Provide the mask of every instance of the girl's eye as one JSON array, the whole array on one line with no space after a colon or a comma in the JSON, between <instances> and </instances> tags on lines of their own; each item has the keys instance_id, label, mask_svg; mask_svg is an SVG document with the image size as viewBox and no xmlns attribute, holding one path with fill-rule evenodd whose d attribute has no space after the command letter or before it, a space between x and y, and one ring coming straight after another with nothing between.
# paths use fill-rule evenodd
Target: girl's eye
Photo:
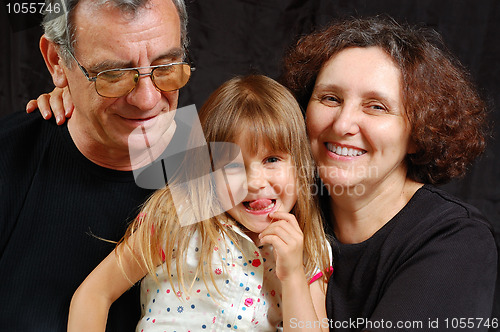
<instances>
[{"instance_id":1,"label":"girl's eye","mask_svg":"<svg viewBox=\"0 0 500 332\"><path fill-rule=\"evenodd\" d=\"M281 160L279 159L281 158L274 156L272 156L265 159L266 164L267 163L275 163Z\"/></svg>"},{"instance_id":2,"label":"girl's eye","mask_svg":"<svg viewBox=\"0 0 500 332\"><path fill-rule=\"evenodd\" d=\"M244 164L242 163L237 162L233 162L231 163L230 163L224 166L225 169L239 169L244 168Z\"/></svg>"}]
</instances>

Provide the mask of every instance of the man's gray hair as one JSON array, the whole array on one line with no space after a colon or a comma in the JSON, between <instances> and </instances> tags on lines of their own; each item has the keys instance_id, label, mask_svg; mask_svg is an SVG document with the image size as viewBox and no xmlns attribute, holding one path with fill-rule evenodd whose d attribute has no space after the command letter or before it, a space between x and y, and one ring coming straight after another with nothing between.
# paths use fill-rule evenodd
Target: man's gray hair
<instances>
[{"instance_id":1,"label":"man's gray hair","mask_svg":"<svg viewBox=\"0 0 500 332\"><path fill-rule=\"evenodd\" d=\"M53 11L45 11L42 25L47 38L60 46L59 53L67 65L71 65L71 59L69 52L74 54L75 36L76 28L74 14L77 7L81 0L46 0L46 8L51 8ZM108 4L120 9L123 13L134 14L141 8L150 2L150 0L93 0L93 4L97 6L102 6ZM171 0L177 9L180 20L181 42L183 48L186 52L189 43L187 35L187 24L188 18L184 0Z\"/></svg>"}]
</instances>

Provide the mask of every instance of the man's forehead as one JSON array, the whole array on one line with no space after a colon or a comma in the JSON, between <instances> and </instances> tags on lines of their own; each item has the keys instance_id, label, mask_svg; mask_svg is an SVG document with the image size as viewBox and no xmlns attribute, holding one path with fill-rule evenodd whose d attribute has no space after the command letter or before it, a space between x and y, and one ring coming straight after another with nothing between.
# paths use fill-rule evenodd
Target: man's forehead
<instances>
[{"instance_id":1,"label":"man's forehead","mask_svg":"<svg viewBox=\"0 0 500 332\"><path fill-rule=\"evenodd\" d=\"M91 4L88 8L82 7L77 10L75 18L75 52L82 57L87 58L94 64L108 60L126 62L144 62L145 53L150 62L173 59L179 59L183 54L181 43L180 20L176 8L170 0L153 0L149 5L138 11L133 20L127 19L127 14L117 8L107 7L97 7ZM140 66L145 65L136 63L132 66Z\"/></svg>"},{"instance_id":2,"label":"man's forehead","mask_svg":"<svg viewBox=\"0 0 500 332\"><path fill-rule=\"evenodd\" d=\"M148 11L161 12L166 13L167 11L178 16L178 12L172 0L154 0L134 1L133 5L128 1L116 1L106 0L102 1L88 0L80 0L74 12L75 20L78 16L87 14L93 17L100 14L107 13L114 17L119 17L129 21L143 17Z\"/></svg>"}]
</instances>

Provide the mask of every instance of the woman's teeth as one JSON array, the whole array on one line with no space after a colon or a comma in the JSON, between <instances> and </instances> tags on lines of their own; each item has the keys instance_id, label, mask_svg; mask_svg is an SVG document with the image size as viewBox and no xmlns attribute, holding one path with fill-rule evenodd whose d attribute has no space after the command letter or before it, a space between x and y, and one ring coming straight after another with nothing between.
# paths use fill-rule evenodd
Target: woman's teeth
<instances>
[{"instance_id":1,"label":"woman's teeth","mask_svg":"<svg viewBox=\"0 0 500 332\"><path fill-rule=\"evenodd\" d=\"M359 156L367 152L364 150L357 149L353 148L342 147L331 143L327 143L326 146L329 151L334 153L340 156L347 156L352 157Z\"/></svg>"}]
</instances>

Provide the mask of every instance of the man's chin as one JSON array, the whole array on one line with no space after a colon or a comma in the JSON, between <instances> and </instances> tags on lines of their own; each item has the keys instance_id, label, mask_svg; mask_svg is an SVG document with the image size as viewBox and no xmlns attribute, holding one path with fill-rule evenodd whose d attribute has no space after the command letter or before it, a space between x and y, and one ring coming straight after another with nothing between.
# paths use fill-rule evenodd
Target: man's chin
<instances>
[{"instance_id":1,"label":"man's chin","mask_svg":"<svg viewBox=\"0 0 500 332\"><path fill-rule=\"evenodd\" d=\"M165 131L160 132L159 130L143 130L145 129L140 127L133 130L128 137L128 147L131 160L132 161L139 159L143 159L147 157L151 163L160 155L161 155L170 142L172 135L168 135Z\"/></svg>"}]
</instances>

